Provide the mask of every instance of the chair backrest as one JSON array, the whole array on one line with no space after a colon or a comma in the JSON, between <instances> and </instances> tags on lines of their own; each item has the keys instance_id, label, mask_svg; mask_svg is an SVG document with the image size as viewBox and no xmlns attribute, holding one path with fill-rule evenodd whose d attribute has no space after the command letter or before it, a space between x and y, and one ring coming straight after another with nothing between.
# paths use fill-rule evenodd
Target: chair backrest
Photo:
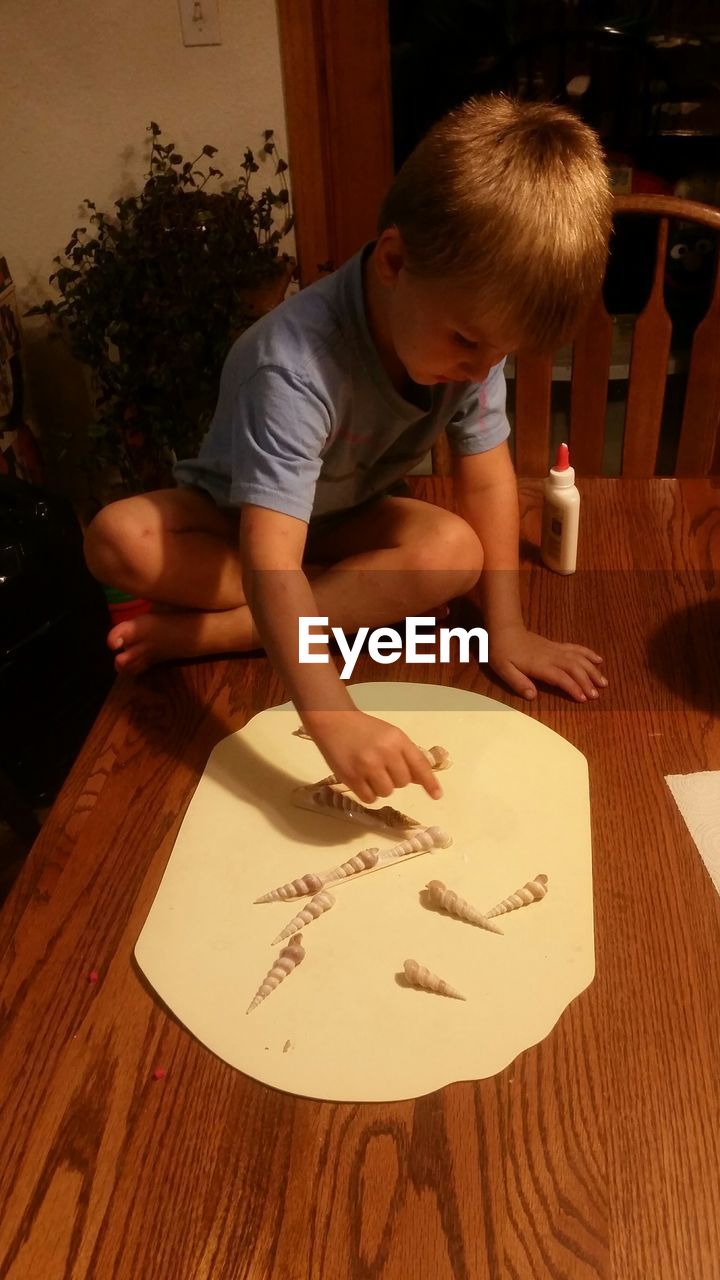
<instances>
[{"instance_id":1,"label":"chair backrest","mask_svg":"<svg viewBox=\"0 0 720 1280\"><path fill-rule=\"evenodd\" d=\"M665 275L670 221L701 225L716 235L720 244L720 209L662 194L615 197L615 218L654 218L658 223L652 284L649 296L634 325L629 370L621 472L630 477L649 477L655 473L673 325L665 300ZM675 470L677 476L703 476L720 470L720 247L715 253L715 266L708 307L693 334ZM609 378L614 325L600 292L575 338L572 353L569 436L573 465L580 475L602 475ZM519 352L515 364L515 467L520 476L546 475L550 457L550 430L553 357L539 357ZM433 469L442 475L450 472L450 459L446 440L433 451Z\"/></svg>"}]
</instances>

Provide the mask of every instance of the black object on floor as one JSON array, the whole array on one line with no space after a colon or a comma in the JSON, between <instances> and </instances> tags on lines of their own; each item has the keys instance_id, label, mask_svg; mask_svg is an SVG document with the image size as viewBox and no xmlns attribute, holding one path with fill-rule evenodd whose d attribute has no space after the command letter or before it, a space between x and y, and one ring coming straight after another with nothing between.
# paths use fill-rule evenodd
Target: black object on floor
<instances>
[{"instance_id":1,"label":"black object on floor","mask_svg":"<svg viewBox=\"0 0 720 1280\"><path fill-rule=\"evenodd\" d=\"M48 804L62 784L92 724L113 679L112 658L104 642L110 624L103 591L88 572L83 559L81 531L71 505L63 498L10 476L0 475L0 769L30 805Z\"/></svg>"}]
</instances>

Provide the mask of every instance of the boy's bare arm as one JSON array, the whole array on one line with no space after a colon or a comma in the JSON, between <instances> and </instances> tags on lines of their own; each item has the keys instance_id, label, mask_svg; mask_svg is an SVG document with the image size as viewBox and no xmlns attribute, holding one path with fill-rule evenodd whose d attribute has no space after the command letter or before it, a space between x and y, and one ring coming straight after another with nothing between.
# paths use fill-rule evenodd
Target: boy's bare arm
<instances>
[{"instance_id":1,"label":"boy's bare arm","mask_svg":"<svg viewBox=\"0 0 720 1280\"><path fill-rule=\"evenodd\" d=\"M298 649L298 621L301 616L317 616L319 612L312 588L301 566L308 527L303 521L264 508L244 506L240 530L240 550L246 598L261 639L304 724L334 772L366 804L412 781L421 784L434 799L443 794L437 780L421 752L399 728L357 710L333 663L301 664Z\"/></svg>"},{"instance_id":2,"label":"boy's bare arm","mask_svg":"<svg viewBox=\"0 0 720 1280\"><path fill-rule=\"evenodd\" d=\"M478 535L484 550L483 571L480 581L481 601L489 634L510 627L523 626L519 588L519 514L516 477L507 445L503 444L482 454L456 457L454 461L456 498L459 512Z\"/></svg>"},{"instance_id":3,"label":"boy's bare arm","mask_svg":"<svg viewBox=\"0 0 720 1280\"><path fill-rule=\"evenodd\" d=\"M518 693L532 699L538 694L532 676L562 688L579 702L598 697L598 687L608 684L597 668L602 657L583 646L552 641L528 631L523 624L519 585L519 511L516 479L507 445L503 444L482 454L457 457L455 461L455 486L459 512L475 531L484 548L483 572L480 581L481 600L488 634L490 662L496 672Z\"/></svg>"}]
</instances>

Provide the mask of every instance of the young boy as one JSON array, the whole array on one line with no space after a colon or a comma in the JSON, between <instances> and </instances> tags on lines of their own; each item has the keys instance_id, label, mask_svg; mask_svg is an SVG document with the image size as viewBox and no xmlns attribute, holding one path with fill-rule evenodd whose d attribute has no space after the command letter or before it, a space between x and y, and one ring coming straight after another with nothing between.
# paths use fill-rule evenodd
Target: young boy
<instances>
[{"instance_id":1,"label":"young boy","mask_svg":"<svg viewBox=\"0 0 720 1280\"><path fill-rule=\"evenodd\" d=\"M382 206L377 238L337 271L289 299L239 338L226 358L215 414L198 458L176 465L178 487L117 502L99 513L86 534L89 568L104 581L168 607L114 627L108 638L119 670L138 673L157 660L265 647L302 719L332 769L366 803L414 780L436 798L441 789L418 749L399 729L356 709L334 666L299 663L298 617L324 616L347 632L437 610L450 598L469 591L480 577L491 666L520 696L536 697L532 676L555 684L580 701L599 696L601 656L579 645L554 643L523 628L518 581L519 518L516 483L506 441L504 358L519 347L552 351L571 334L602 280L607 252L612 200L596 136L569 111L496 97L469 101L433 127L400 169ZM402 479L445 428L454 454L458 516L405 495Z\"/></svg>"}]
</instances>

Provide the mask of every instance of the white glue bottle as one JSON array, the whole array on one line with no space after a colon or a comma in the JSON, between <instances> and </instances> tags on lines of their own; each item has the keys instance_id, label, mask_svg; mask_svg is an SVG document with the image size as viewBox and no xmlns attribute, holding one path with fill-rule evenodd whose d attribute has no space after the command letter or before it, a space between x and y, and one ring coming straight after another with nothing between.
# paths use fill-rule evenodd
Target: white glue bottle
<instances>
[{"instance_id":1,"label":"white glue bottle","mask_svg":"<svg viewBox=\"0 0 720 1280\"><path fill-rule=\"evenodd\" d=\"M567 444L561 443L558 448L555 464L543 484L543 502L541 548L542 559L549 568L561 574L572 574L576 568L580 497L574 482L576 473L569 463L569 452Z\"/></svg>"}]
</instances>

